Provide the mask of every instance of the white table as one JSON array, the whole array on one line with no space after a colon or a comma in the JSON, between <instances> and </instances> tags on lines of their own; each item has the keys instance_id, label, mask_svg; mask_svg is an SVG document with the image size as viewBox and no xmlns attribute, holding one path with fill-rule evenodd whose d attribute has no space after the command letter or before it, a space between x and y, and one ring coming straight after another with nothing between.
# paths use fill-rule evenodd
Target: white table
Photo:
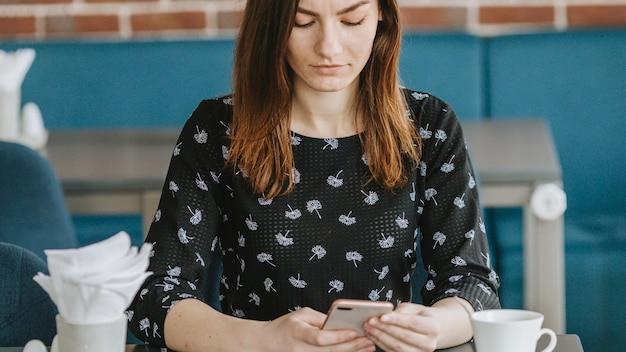
<instances>
[{"instance_id":1,"label":"white table","mask_svg":"<svg viewBox=\"0 0 626 352\"><path fill-rule=\"evenodd\" d=\"M547 221L537 218L530 209L530 198L537 185L551 183L561 186L561 168L549 129L545 122L539 119L517 120L482 120L462 121L467 142L472 151L474 164L479 177L484 207L522 207L524 215L524 300L525 308L542 312L546 316L544 325L553 329L557 333L565 333L565 306L563 218ZM62 183L70 211L75 214L142 214L144 230L147 230L157 206L169 162L179 131L172 129L122 129L118 130L86 130L52 131L45 153L51 161Z\"/></svg>"}]
</instances>

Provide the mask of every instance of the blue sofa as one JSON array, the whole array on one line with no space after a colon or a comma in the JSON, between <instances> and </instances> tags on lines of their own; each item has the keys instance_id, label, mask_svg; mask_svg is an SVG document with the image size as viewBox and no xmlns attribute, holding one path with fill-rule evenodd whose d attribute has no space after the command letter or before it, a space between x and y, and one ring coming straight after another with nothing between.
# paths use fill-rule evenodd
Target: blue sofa
<instances>
[{"instance_id":1,"label":"blue sofa","mask_svg":"<svg viewBox=\"0 0 626 352\"><path fill-rule=\"evenodd\" d=\"M407 33L404 38L400 72L404 85L435 94L452 104L461 119L545 118L551 128L560 157L568 202L565 223L567 331L579 335L587 352L614 352L626 344L626 333L622 327L626 311L626 211L626 189L625 185L626 152L626 28L510 35L484 38L461 33ZM0 42L0 49L9 51L22 47L35 47L37 57L23 85L23 101L35 101L41 107L48 129L70 129L124 127L180 127L201 99L229 92L233 40L190 40L186 41L142 42L74 41L70 42ZM502 278L501 296L504 307L522 307L521 209L485 209L496 269ZM137 244L141 239L140 217L78 216L74 220L81 243L93 242L123 229L132 234Z\"/></svg>"}]
</instances>

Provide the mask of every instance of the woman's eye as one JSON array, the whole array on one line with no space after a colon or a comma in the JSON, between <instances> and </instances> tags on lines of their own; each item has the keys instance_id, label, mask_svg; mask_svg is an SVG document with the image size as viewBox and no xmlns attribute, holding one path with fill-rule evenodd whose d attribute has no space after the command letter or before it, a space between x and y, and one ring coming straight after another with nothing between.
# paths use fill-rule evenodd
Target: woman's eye
<instances>
[{"instance_id":1,"label":"woman's eye","mask_svg":"<svg viewBox=\"0 0 626 352\"><path fill-rule=\"evenodd\" d=\"M295 22L294 25L295 27L300 28L307 28L313 25L314 22L301 23Z\"/></svg>"},{"instance_id":2,"label":"woman's eye","mask_svg":"<svg viewBox=\"0 0 626 352\"><path fill-rule=\"evenodd\" d=\"M344 24L348 26L357 26L363 24L365 18L364 18L357 21L343 21Z\"/></svg>"}]
</instances>

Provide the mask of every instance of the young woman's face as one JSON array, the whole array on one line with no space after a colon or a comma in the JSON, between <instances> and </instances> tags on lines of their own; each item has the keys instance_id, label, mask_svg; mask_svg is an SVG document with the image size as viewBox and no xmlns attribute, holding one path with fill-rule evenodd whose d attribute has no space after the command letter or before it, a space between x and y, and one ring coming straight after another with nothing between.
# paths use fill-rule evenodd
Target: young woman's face
<instances>
[{"instance_id":1,"label":"young woman's face","mask_svg":"<svg viewBox=\"0 0 626 352\"><path fill-rule=\"evenodd\" d=\"M370 57L380 15L377 0L300 0L293 29L287 42L287 62L295 74L294 79L294 88L299 89L312 89L316 91L328 92L339 91L354 83L358 83L358 77Z\"/></svg>"}]
</instances>

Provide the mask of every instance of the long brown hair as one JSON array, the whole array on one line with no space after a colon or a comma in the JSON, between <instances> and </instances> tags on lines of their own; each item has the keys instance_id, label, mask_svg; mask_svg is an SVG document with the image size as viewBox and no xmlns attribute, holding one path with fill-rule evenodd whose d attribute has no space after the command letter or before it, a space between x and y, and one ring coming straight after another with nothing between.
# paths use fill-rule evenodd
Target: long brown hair
<instances>
[{"instance_id":1,"label":"long brown hair","mask_svg":"<svg viewBox=\"0 0 626 352\"><path fill-rule=\"evenodd\" d=\"M294 162L291 143L290 116L292 88L291 72L286 61L287 42L292 30L299 0L255 0L247 2L235 52L233 79L233 114L231 143L227 162L234 167L239 167L247 173L252 190L268 198L287 193L293 189L293 172ZM405 98L399 86L397 72L400 52L401 34L398 5L396 0L378 0L383 19L379 23L370 58L360 75L360 87L358 95L357 116L362 116L363 132L360 137L373 179L387 190L394 190L407 183L407 162L414 167L422 154L419 136L407 115L408 110Z\"/></svg>"}]
</instances>

